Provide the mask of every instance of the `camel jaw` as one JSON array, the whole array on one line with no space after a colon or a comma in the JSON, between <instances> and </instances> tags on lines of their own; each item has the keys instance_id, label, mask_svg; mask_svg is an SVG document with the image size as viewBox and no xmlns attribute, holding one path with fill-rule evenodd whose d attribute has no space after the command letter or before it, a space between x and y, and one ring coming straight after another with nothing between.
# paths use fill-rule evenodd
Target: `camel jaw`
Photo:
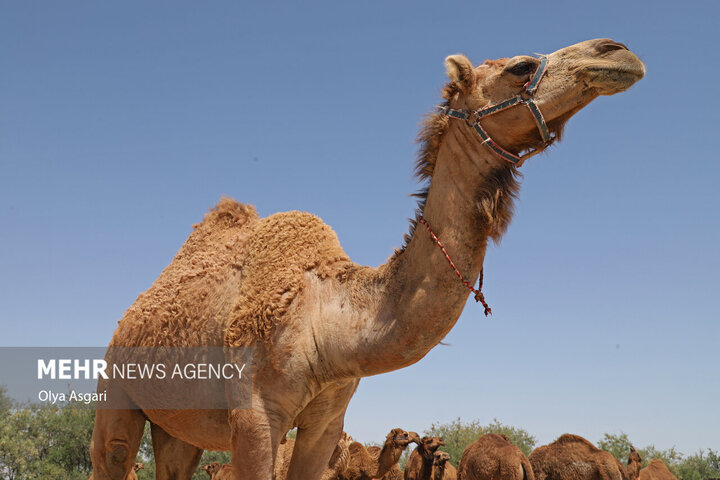
<instances>
[{"instance_id":1,"label":"camel jaw","mask_svg":"<svg viewBox=\"0 0 720 480\"><path fill-rule=\"evenodd\" d=\"M606 95L610 95L622 92L628 89L638 81L644 77L645 73L644 65L638 61L638 65L618 66L592 66L585 68L583 72L587 79L589 85L597 89L599 94Z\"/></svg>"}]
</instances>

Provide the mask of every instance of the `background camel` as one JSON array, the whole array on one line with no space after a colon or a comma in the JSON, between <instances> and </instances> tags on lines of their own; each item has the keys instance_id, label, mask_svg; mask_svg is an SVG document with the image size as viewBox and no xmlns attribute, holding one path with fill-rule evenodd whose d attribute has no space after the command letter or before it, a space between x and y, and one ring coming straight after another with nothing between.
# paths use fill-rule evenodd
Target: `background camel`
<instances>
[{"instance_id":1,"label":"background camel","mask_svg":"<svg viewBox=\"0 0 720 480\"><path fill-rule=\"evenodd\" d=\"M397 464L400 457L410 442L410 435L404 430L397 428L390 431L382 447L373 447L367 448L359 442L353 442L349 448L350 456L347 468L337 476L341 480L370 480L383 478Z\"/></svg>"},{"instance_id":2,"label":"background camel","mask_svg":"<svg viewBox=\"0 0 720 480\"><path fill-rule=\"evenodd\" d=\"M499 434L491 433L482 436L464 450L458 466L458 477L463 480L536 480L529 461L518 447L512 444L507 436Z\"/></svg>"},{"instance_id":3,"label":"background camel","mask_svg":"<svg viewBox=\"0 0 720 480\"><path fill-rule=\"evenodd\" d=\"M213 462L202 467L202 470L206 472L209 476L211 480L235 480L232 470L232 466L228 464L221 465L217 462Z\"/></svg>"},{"instance_id":4,"label":"background camel","mask_svg":"<svg viewBox=\"0 0 720 480\"><path fill-rule=\"evenodd\" d=\"M434 454L438 448L445 445L444 440L440 437L430 437L426 436L416 441L417 446L410 455L404 471L404 480L425 480L431 477L432 471L432 467L434 459Z\"/></svg>"},{"instance_id":5,"label":"background camel","mask_svg":"<svg viewBox=\"0 0 720 480\"><path fill-rule=\"evenodd\" d=\"M654 459L650 461L646 467L640 470L638 479L642 480L678 480L670 471L661 459Z\"/></svg>"},{"instance_id":6,"label":"background camel","mask_svg":"<svg viewBox=\"0 0 720 480\"><path fill-rule=\"evenodd\" d=\"M536 480L627 480L627 475L623 466L613 455L597 448L587 440L577 435L564 434L551 444L537 448L531 454L529 458Z\"/></svg>"},{"instance_id":7,"label":"background camel","mask_svg":"<svg viewBox=\"0 0 720 480\"><path fill-rule=\"evenodd\" d=\"M642 459L636 449L631 444L626 470L629 480L637 480L639 476L639 473L642 467Z\"/></svg>"},{"instance_id":8,"label":"background camel","mask_svg":"<svg viewBox=\"0 0 720 480\"><path fill-rule=\"evenodd\" d=\"M126 478L126 480L138 480L137 471L138 471L145 468L143 463L136 462L133 467L132 471L130 472Z\"/></svg>"},{"instance_id":9,"label":"background camel","mask_svg":"<svg viewBox=\"0 0 720 480\"><path fill-rule=\"evenodd\" d=\"M336 478L347 469L350 458L350 446L353 442L352 437L343 432L324 472L322 473L321 480L332 480ZM275 467L274 480L286 480L293 451L295 440L288 437L281 445L278 451Z\"/></svg>"},{"instance_id":10,"label":"background camel","mask_svg":"<svg viewBox=\"0 0 720 480\"><path fill-rule=\"evenodd\" d=\"M433 455L433 463L431 480L458 480L458 473L454 466L449 462L450 456L447 452L441 451L436 451Z\"/></svg>"},{"instance_id":11,"label":"background camel","mask_svg":"<svg viewBox=\"0 0 720 480\"><path fill-rule=\"evenodd\" d=\"M271 480L278 446L288 429L299 428L287 479L315 480L322 474L342 432L345 411L360 379L415 364L446 336L462 313L471 286L481 271L488 239L499 240L509 224L518 187L515 158L527 151L544 151L550 138L559 139L567 119L600 95L611 95L626 90L644 75L644 64L623 45L603 38L565 47L542 59L524 56L488 61L476 67L462 54L445 59L450 81L444 89L444 110L429 117L420 135L421 149L417 169L420 178L429 181L418 211L419 230L412 227L404 247L378 269L353 264L343 251L334 232L318 218L307 213L285 212L260 219L253 207L225 199L197 225L172 262L126 312L111 341L110 346L228 346L228 361L235 360L233 347L252 346L251 384L227 382L227 397L233 401L246 394L252 408L177 411L152 409L146 405L158 396L128 385L120 386L101 379L97 388L116 400L124 400L138 409L98 410L90 449L96 480L121 480L132 467L146 420L150 420L158 479L188 478L197 467L202 449L231 450L237 477ZM211 401L199 387L163 395L200 402ZM517 104L478 120L476 110L515 98ZM432 235L441 241L456 266L451 267Z\"/></svg>"}]
</instances>

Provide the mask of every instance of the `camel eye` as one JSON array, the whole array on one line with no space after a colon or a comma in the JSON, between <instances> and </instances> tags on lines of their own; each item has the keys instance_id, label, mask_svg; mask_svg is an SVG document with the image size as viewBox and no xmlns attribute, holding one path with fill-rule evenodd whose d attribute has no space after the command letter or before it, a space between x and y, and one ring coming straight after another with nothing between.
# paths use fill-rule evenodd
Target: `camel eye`
<instances>
[{"instance_id":1,"label":"camel eye","mask_svg":"<svg viewBox=\"0 0 720 480\"><path fill-rule=\"evenodd\" d=\"M529 74L537 67L534 63L529 62L521 62L505 70L513 75L520 76L524 76Z\"/></svg>"}]
</instances>

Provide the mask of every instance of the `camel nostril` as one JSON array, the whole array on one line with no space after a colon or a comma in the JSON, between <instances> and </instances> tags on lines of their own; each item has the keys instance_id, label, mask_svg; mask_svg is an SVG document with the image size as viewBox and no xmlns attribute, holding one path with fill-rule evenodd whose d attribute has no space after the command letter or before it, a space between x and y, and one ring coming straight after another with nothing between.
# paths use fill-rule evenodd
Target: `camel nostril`
<instances>
[{"instance_id":1,"label":"camel nostril","mask_svg":"<svg viewBox=\"0 0 720 480\"><path fill-rule=\"evenodd\" d=\"M619 50L629 50L627 46L621 43L610 41L598 45L597 49L599 54L604 54L612 51Z\"/></svg>"}]
</instances>

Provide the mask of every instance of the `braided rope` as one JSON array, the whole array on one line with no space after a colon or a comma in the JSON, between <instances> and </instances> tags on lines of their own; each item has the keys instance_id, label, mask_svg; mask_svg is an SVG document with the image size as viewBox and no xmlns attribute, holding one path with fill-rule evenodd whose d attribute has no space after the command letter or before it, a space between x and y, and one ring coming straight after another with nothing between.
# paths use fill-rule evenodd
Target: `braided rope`
<instances>
[{"instance_id":1,"label":"braided rope","mask_svg":"<svg viewBox=\"0 0 720 480\"><path fill-rule=\"evenodd\" d=\"M479 275L478 287L476 290L472 284L468 282L453 262L442 243L434 233L428 223L423 217L419 217L417 222L425 226L435 243L441 250L445 258L461 281L464 286L474 293L474 298L476 302L481 302L484 307L484 312L485 316L491 315L492 311L481 292L483 283L483 271L482 269Z\"/></svg>"}]
</instances>

